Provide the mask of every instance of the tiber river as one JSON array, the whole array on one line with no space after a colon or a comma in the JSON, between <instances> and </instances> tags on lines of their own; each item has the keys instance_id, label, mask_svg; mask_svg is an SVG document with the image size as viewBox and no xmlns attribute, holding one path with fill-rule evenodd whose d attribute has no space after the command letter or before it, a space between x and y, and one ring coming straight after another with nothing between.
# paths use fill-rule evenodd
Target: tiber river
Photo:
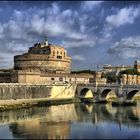
<instances>
[{"instance_id":1,"label":"tiber river","mask_svg":"<svg viewBox=\"0 0 140 140\"><path fill-rule=\"evenodd\" d=\"M60 105L48 107L36 107L28 109L21 109L12 111L0 112L0 139L8 139L12 138L21 139L60 139L98 139L133 139L140 138L140 100L137 100L137 106L121 107L113 107L109 104L87 104L81 103Z\"/></svg>"}]
</instances>

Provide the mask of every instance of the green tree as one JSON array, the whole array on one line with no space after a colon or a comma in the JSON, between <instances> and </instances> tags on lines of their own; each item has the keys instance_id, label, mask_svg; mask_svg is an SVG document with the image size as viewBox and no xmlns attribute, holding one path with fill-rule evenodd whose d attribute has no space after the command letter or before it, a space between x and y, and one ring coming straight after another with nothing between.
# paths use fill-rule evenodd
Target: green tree
<instances>
[{"instance_id":1,"label":"green tree","mask_svg":"<svg viewBox=\"0 0 140 140\"><path fill-rule=\"evenodd\" d=\"M136 69L128 69L124 70L119 73L120 75L123 74L138 75L140 75L140 71L139 73Z\"/></svg>"},{"instance_id":2,"label":"green tree","mask_svg":"<svg viewBox=\"0 0 140 140\"><path fill-rule=\"evenodd\" d=\"M101 77L104 78L108 79L107 80L107 84L108 83L114 82L112 83L116 82L118 77L116 75L112 75L109 73L102 73Z\"/></svg>"}]
</instances>

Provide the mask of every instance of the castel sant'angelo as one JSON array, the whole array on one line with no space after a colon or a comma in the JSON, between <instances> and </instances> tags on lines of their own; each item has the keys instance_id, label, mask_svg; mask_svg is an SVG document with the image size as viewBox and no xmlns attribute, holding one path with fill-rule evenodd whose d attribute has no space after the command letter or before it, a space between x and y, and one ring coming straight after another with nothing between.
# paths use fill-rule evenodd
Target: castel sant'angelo
<instances>
[{"instance_id":1,"label":"castel sant'angelo","mask_svg":"<svg viewBox=\"0 0 140 140\"><path fill-rule=\"evenodd\" d=\"M26 53L22 55L18 55L14 57L14 69L17 70L21 70L38 71L44 72L65 73L70 73L71 69L71 59L67 54L66 50L63 47L56 45L49 44L47 38L44 43L37 43L32 47L30 47L28 53Z\"/></svg>"},{"instance_id":2,"label":"castel sant'angelo","mask_svg":"<svg viewBox=\"0 0 140 140\"><path fill-rule=\"evenodd\" d=\"M100 72L93 74L87 73L89 74L81 73L79 74L75 73L71 73L71 57L69 57L66 50L62 47L57 45L53 45L49 43L47 37L43 43L37 42L39 43L34 44L34 46L29 48L28 52L21 55L14 56L14 66L12 69L8 70L5 72L1 71L0 74L0 83L28 83L35 84L42 83L40 84L53 83L69 83L73 82L82 83L86 83L98 81L99 82L104 83L106 82L104 78L101 78L101 74Z\"/></svg>"}]
</instances>

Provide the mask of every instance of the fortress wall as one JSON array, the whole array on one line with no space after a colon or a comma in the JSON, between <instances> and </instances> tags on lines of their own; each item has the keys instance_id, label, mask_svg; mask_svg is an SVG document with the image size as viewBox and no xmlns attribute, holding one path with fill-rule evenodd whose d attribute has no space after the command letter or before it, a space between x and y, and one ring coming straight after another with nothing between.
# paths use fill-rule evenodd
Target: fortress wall
<instances>
[{"instance_id":1,"label":"fortress wall","mask_svg":"<svg viewBox=\"0 0 140 140\"><path fill-rule=\"evenodd\" d=\"M37 60L32 60L28 59L30 60L24 60L20 61L16 60L15 62L15 66L14 67L18 69L28 69L32 68L35 69L37 68L47 70L52 70L50 69L55 70L62 70L66 72L70 72L71 68L71 66L70 61L63 60L59 60L59 61L56 59L52 60L54 59L50 59L46 60L48 61L39 59Z\"/></svg>"},{"instance_id":2,"label":"fortress wall","mask_svg":"<svg viewBox=\"0 0 140 140\"><path fill-rule=\"evenodd\" d=\"M50 96L51 92L51 88L53 88L45 85L31 85L25 84L27 85L23 84L15 84L11 83L13 84L0 84L0 100L4 100L17 99L25 99L40 98L48 98L46 97Z\"/></svg>"},{"instance_id":3,"label":"fortress wall","mask_svg":"<svg viewBox=\"0 0 140 140\"><path fill-rule=\"evenodd\" d=\"M26 99L43 98L57 99L68 98L73 98L75 96L76 86L75 84L58 84L53 85L37 84L36 85L30 84L11 83L7 84L1 83L0 86L0 100L20 99Z\"/></svg>"},{"instance_id":4,"label":"fortress wall","mask_svg":"<svg viewBox=\"0 0 140 140\"><path fill-rule=\"evenodd\" d=\"M32 83L30 84L40 83L40 73L32 72L25 72L20 71L16 72L13 72L11 76L11 83Z\"/></svg>"},{"instance_id":5,"label":"fortress wall","mask_svg":"<svg viewBox=\"0 0 140 140\"><path fill-rule=\"evenodd\" d=\"M40 83L40 75L34 75L36 74L32 75L19 75L18 78L18 83L30 83L35 84L36 83Z\"/></svg>"},{"instance_id":6,"label":"fortress wall","mask_svg":"<svg viewBox=\"0 0 140 140\"><path fill-rule=\"evenodd\" d=\"M52 73L48 74L37 72L31 71L33 72L17 71L16 71L12 74L11 83L24 83L39 84L37 83L42 84L48 84L61 83L59 82L64 83L89 83L89 80L91 84L91 78L94 79L94 76L92 75L89 76L85 75L81 75L67 74L69 73L65 74L61 74L63 73L58 74L54 74Z\"/></svg>"},{"instance_id":7,"label":"fortress wall","mask_svg":"<svg viewBox=\"0 0 140 140\"><path fill-rule=\"evenodd\" d=\"M54 85L51 91L51 96L48 98L53 99L62 98L60 99L65 98L74 98L76 90L76 85L74 84L69 84L65 85Z\"/></svg>"}]
</instances>

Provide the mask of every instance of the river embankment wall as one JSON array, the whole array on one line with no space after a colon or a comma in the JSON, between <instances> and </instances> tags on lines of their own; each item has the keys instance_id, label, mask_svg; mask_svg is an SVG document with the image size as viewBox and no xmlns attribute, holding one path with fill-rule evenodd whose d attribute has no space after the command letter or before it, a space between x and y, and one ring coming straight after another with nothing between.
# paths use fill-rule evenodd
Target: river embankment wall
<instances>
[{"instance_id":1,"label":"river embankment wall","mask_svg":"<svg viewBox=\"0 0 140 140\"><path fill-rule=\"evenodd\" d=\"M75 93L76 87L75 85L69 84L46 85L44 84L30 84L24 83L26 84L16 83L1 83L0 86L0 100L8 100L15 99L13 100L20 99L28 99L45 98L51 99L66 98L73 98Z\"/></svg>"}]
</instances>

